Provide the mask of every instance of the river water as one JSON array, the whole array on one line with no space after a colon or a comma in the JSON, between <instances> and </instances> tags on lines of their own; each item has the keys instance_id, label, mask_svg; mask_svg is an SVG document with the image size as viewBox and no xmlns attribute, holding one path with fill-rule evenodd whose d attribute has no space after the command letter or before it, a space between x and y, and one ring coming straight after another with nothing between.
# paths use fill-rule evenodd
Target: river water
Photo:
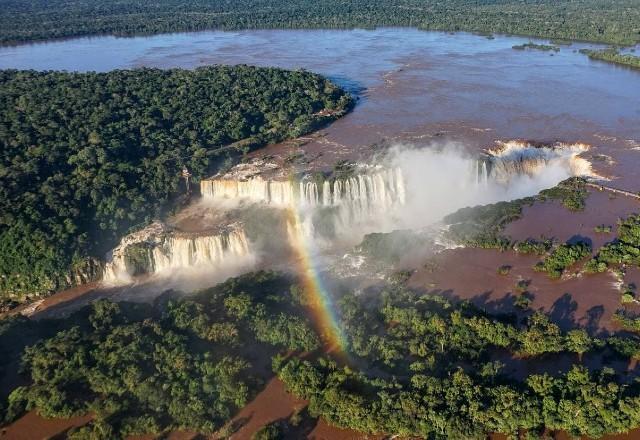
<instances>
[{"instance_id":1,"label":"river water","mask_svg":"<svg viewBox=\"0 0 640 440\"><path fill-rule=\"evenodd\" d=\"M511 47L530 40L522 37L497 36L493 39L465 33L428 32L404 28L384 28L375 30L267 30L232 32L217 31L173 34L128 38L105 37L82 38L0 48L0 68L100 71L144 66L189 68L212 64L246 64L308 69L328 76L354 91L360 90L365 99L348 122L390 136L411 132L428 123L462 121L476 128L500 130L500 135L531 138L574 136L578 133L616 132L618 136L635 138L640 136L640 74L636 71L591 60L576 51L589 45L578 43L561 47L560 52L526 51L515 50Z\"/></svg>"}]
</instances>

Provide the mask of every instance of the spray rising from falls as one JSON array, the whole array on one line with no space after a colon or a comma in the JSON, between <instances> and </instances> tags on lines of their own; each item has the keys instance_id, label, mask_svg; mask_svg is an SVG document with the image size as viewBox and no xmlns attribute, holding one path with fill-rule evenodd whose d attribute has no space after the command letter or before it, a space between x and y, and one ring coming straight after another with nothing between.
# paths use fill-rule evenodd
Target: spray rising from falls
<instances>
[{"instance_id":1,"label":"spray rising from falls","mask_svg":"<svg viewBox=\"0 0 640 440\"><path fill-rule=\"evenodd\" d=\"M403 228L408 229L422 228L438 222L445 216L463 207L482 205L536 195L540 190L553 187L563 180L573 176L598 177L591 168L591 164L581 156L589 147L583 144L555 144L542 146L520 141L498 142L495 148L484 150L481 155L471 155L458 145L448 144L440 148L418 149L401 146L392 151L390 162L402 170L406 189L406 203L399 208L391 222L381 218L382 227L380 232Z\"/></svg>"},{"instance_id":2,"label":"spray rising from falls","mask_svg":"<svg viewBox=\"0 0 640 440\"><path fill-rule=\"evenodd\" d=\"M236 168L249 173L230 173L201 181L202 206L218 213L240 212L245 214L214 216L216 224L204 224L203 229L221 231L189 234L169 229L158 223L126 237L113 252L104 274L105 281L114 282L130 281L133 276L146 273L155 274L200 267L212 273L220 270L220 265L237 258L262 252L271 256L273 250L270 245L276 242L293 251L301 262L309 290L315 291L320 310L324 307L328 329L333 327L328 298L320 280L317 255L343 252L359 243L365 235L374 232L388 232L398 229L421 229L437 223L446 215L466 206L473 206L532 195L569 177L577 175L593 176L590 163L580 156L588 147L581 144L562 144L538 146L522 142L511 141L502 143L478 156L471 155L454 145L446 145L441 148L396 147L378 161L387 165L356 165L325 174L308 174L287 179L280 175L272 179L262 177L272 172L270 167L264 175L244 163ZM270 223L258 213L269 211L279 213L273 216L277 224ZM201 214L200 220L206 217L196 208L194 215ZM276 229L286 230L280 237ZM270 240L261 240L266 235Z\"/></svg>"}]
</instances>

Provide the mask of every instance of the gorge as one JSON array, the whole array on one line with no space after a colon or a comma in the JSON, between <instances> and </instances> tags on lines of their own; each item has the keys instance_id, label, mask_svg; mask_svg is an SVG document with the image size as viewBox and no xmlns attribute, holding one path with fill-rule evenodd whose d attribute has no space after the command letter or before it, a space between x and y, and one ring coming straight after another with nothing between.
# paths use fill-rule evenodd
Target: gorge
<instances>
[{"instance_id":1,"label":"gorge","mask_svg":"<svg viewBox=\"0 0 640 440\"><path fill-rule=\"evenodd\" d=\"M273 257L274 249L256 248L263 237L254 237L256 244L249 240L242 221L243 211L254 205L267 206L280 213L280 221L287 224L279 229L290 231L281 240L291 240L292 229L298 228L307 239L315 242L318 252L329 252L357 245L367 233L389 232L394 229L418 229L428 227L460 208L533 195L571 176L596 178L589 161L582 157L590 148L584 144L533 144L522 141L505 141L487 149L479 159L451 148L439 149L394 146L377 159L378 163L387 163L390 167L372 164L352 164L345 170L340 168L325 175L321 172L293 175L285 180L282 175L288 172L262 159L242 163L223 173L200 181L201 199L193 202L201 210L232 211L232 215L222 215L223 221L199 222L200 231L192 229L186 233L157 222L124 238L108 258L103 278L106 283L130 283L132 276L151 273L161 275L187 269L213 271L224 261L265 253ZM442 169L436 174L419 175L414 172L416 165L422 170L431 166ZM291 220L290 211L296 211L297 224ZM181 222L190 222L183 214ZM268 234L278 234L274 229Z\"/></svg>"}]
</instances>

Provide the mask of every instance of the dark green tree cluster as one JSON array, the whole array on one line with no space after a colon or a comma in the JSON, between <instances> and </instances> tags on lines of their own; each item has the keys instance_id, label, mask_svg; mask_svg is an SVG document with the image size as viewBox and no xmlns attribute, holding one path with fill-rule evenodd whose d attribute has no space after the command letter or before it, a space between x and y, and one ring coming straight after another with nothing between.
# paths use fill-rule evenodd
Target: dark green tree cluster
<instances>
[{"instance_id":1,"label":"dark green tree cluster","mask_svg":"<svg viewBox=\"0 0 640 440\"><path fill-rule=\"evenodd\" d=\"M534 313L520 326L506 317L491 316L468 304L455 304L436 296L422 296L396 289L379 299L346 296L341 303L342 323L348 336L348 350L355 357L350 366L340 367L331 359L305 360L293 358L276 362L274 367L289 391L309 401L309 412L333 425L362 432L434 439L484 439L491 433L501 433L513 438L539 438L545 430L564 430L575 436L582 435L597 438L607 433L625 432L640 424L640 389L637 384L624 385L622 379L609 369L590 373L579 361L581 354L612 348L622 357L637 356L638 340L620 337L610 338L611 343L592 338L582 329L563 332L542 313ZM503 365L492 356L505 350L521 358L536 357L553 353L576 353L578 362L562 375L533 374L520 381L503 372ZM361 369L354 367L360 364L367 365Z\"/></svg>"},{"instance_id":2,"label":"dark green tree cluster","mask_svg":"<svg viewBox=\"0 0 640 440\"><path fill-rule=\"evenodd\" d=\"M637 23L640 22L640 14L635 0L520 1L512 0L451 0L443 3L430 0L328 0L320 2L312 0L240 0L229 2L158 0L141 3L133 3L122 0L93 1L67 0L1 0L0 5L0 42L9 43L42 39L97 34L127 35L211 29L300 28L369 28L377 26L413 26L421 29L515 34L564 39L590 40L620 44L632 44L640 39Z\"/></svg>"},{"instance_id":3,"label":"dark green tree cluster","mask_svg":"<svg viewBox=\"0 0 640 440\"><path fill-rule=\"evenodd\" d=\"M614 48L603 50L599 50L581 49L580 53L587 55L590 59L604 61L620 65L631 67L636 69L640 69L640 57L627 53L621 53Z\"/></svg>"},{"instance_id":4,"label":"dark green tree cluster","mask_svg":"<svg viewBox=\"0 0 640 440\"><path fill-rule=\"evenodd\" d=\"M550 278L557 279L561 277L565 270L579 261L591 255L591 246L584 242L578 242L574 243L568 243L562 244L557 247L533 268L537 271L547 273Z\"/></svg>"},{"instance_id":5,"label":"dark green tree cluster","mask_svg":"<svg viewBox=\"0 0 640 440\"><path fill-rule=\"evenodd\" d=\"M443 222L449 226L448 235L453 241L472 247L508 249L512 244L509 239L500 234L507 224L521 218L523 206L532 205L535 201L534 196L510 201L499 202L494 204L463 208L444 217Z\"/></svg>"},{"instance_id":6,"label":"dark green tree cluster","mask_svg":"<svg viewBox=\"0 0 640 440\"><path fill-rule=\"evenodd\" d=\"M493 316L468 303L454 304L440 296L418 295L397 287L385 293L377 304L371 298L368 307L355 297L349 296L344 297L340 307L351 352L367 360L368 364L390 369L396 374L403 375L415 369L441 375L469 361L479 366L491 361L492 354L499 350L505 350L521 357L531 357L549 353L570 352L580 354L602 347L602 342L589 336L584 330L576 329L565 333L545 315L539 312L531 313L523 323L518 324L509 316Z\"/></svg>"},{"instance_id":7,"label":"dark green tree cluster","mask_svg":"<svg viewBox=\"0 0 640 440\"><path fill-rule=\"evenodd\" d=\"M558 200L568 209L572 211L580 211L584 209L586 200L588 194L586 188L586 180L581 177L571 177L561 182L553 188L543 190L539 193L538 198L540 200Z\"/></svg>"},{"instance_id":8,"label":"dark green tree cluster","mask_svg":"<svg viewBox=\"0 0 640 440\"><path fill-rule=\"evenodd\" d=\"M91 423L74 434L78 438L111 439L137 434L157 434L173 429L188 429L211 434L245 404L262 380L254 371L268 371L271 357L280 350L313 350L319 346L318 337L305 321L299 297L292 293L292 280L282 275L270 272L259 272L230 280L214 288L202 291L188 299L173 300L153 306L97 301L68 320L53 323L67 327L26 349L22 357L22 373L28 377L30 384L16 388L9 396L5 420L10 421L28 410L35 409L45 417L67 417L91 412L95 417ZM15 344L3 331L0 336L2 346ZM52 326L46 322L40 326Z\"/></svg>"},{"instance_id":9,"label":"dark green tree cluster","mask_svg":"<svg viewBox=\"0 0 640 440\"><path fill-rule=\"evenodd\" d=\"M350 96L324 78L308 72L244 66L217 66L190 70L141 69L94 73L42 72L8 70L0 71L0 297L45 293L74 283L74 274L87 272L87 256L100 257L130 228L150 220L168 209L185 190L181 182L181 172L185 166L197 180L208 170L211 155L236 149L227 146L240 145L241 150L299 135L346 112L352 104Z\"/></svg>"},{"instance_id":10,"label":"dark green tree cluster","mask_svg":"<svg viewBox=\"0 0 640 440\"><path fill-rule=\"evenodd\" d=\"M518 50L523 50L530 49L544 51L549 51L560 52L560 47L553 45L537 44L532 42L522 43L524 44L516 45L512 46L513 49Z\"/></svg>"},{"instance_id":11,"label":"dark green tree cluster","mask_svg":"<svg viewBox=\"0 0 640 440\"><path fill-rule=\"evenodd\" d=\"M434 439L485 439L492 433L501 433L511 439L524 438L532 439L541 438L546 429L567 431L572 435L599 438L608 433L624 433L640 424L640 393L635 385L620 384L612 371L607 369L594 373L581 366L574 365L569 372L558 377L542 374L531 375L522 383L488 377L459 367L446 377L440 377L418 370L405 379L372 377L324 359L314 362L294 358L280 368L278 375L293 394L309 400L309 414L321 417L333 425L368 433L393 433L401 436Z\"/></svg>"},{"instance_id":12,"label":"dark green tree cluster","mask_svg":"<svg viewBox=\"0 0 640 440\"><path fill-rule=\"evenodd\" d=\"M636 315L635 316L630 314L624 310L617 310L612 319L615 322L623 329L632 332L640 332L640 317Z\"/></svg>"},{"instance_id":13,"label":"dark green tree cluster","mask_svg":"<svg viewBox=\"0 0 640 440\"><path fill-rule=\"evenodd\" d=\"M599 249L597 255L585 265L586 272L603 272L612 267L623 265L629 265L640 266L640 215L634 214L626 218L618 221L618 229L616 239L611 242L606 244Z\"/></svg>"},{"instance_id":14,"label":"dark green tree cluster","mask_svg":"<svg viewBox=\"0 0 640 440\"><path fill-rule=\"evenodd\" d=\"M545 254L552 248L553 244L553 240L542 237L540 240L532 239L528 239L515 243L513 247L514 251L520 254L532 254L541 255Z\"/></svg>"}]
</instances>

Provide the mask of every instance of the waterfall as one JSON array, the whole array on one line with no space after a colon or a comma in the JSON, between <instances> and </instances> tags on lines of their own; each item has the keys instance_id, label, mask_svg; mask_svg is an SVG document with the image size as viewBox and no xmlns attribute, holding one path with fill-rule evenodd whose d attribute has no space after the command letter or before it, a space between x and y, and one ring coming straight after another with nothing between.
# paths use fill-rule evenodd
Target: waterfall
<instances>
[{"instance_id":1,"label":"waterfall","mask_svg":"<svg viewBox=\"0 0 640 440\"><path fill-rule=\"evenodd\" d=\"M305 175L299 182L296 196L295 185L292 181L280 180L266 180L261 177L255 177L242 181L219 179L206 179L201 181L201 193L204 199L245 199L255 202L260 202L282 206L293 206L297 203L304 207L326 207L352 203L361 207L373 208L378 207L388 207L395 203L403 204L405 200L405 191L402 173L400 169L380 169L344 178L324 179L321 183Z\"/></svg>"},{"instance_id":2,"label":"waterfall","mask_svg":"<svg viewBox=\"0 0 640 440\"><path fill-rule=\"evenodd\" d=\"M487 165L486 161L482 161L482 167L481 182L483 185L487 185L489 181L489 177L487 169Z\"/></svg>"},{"instance_id":3,"label":"waterfall","mask_svg":"<svg viewBox=\"0 0 640 440\"><path fill-rule=\"evenodd\" d=\"M214 268L226 259L248 255L250 250L246 235L242 229L238 229L213 235L191 236L182 236L169 233L164 229L154 228L150 231L147 228L125 237L118 246L111 253L111 260L106 264L102 280L109 283L123 283L130 282L133 276L144 273L160 273L175 269L198 267L209 267Z\"/></svg>"},{"instance_id":4,"label":"waterfall","mask_svg":"<svg viewBox=\"0 0 640 440\"><path fill-rule=\"evenodd\" d=\"M258 177L243 181L221 179L201 180L201 193L204 198L246 199L259 202L271 202L270 182ZM282 185L278 185L273 191L278 199L282 199L287 191L283 191Z\"/></svg>"},{"instance_id":5,"label":"waterfall","mask_svg":"<svg viewBox=\"0 0 640 440\"><path fill-rule=\"evenodd\" d=\"M572 175L594 176L590 162L578 155L588 150L588 146L580 143L572 144L559 143L547 146L537 146L521 141L499 142L498 148L487 150L490 163L490 168L487 178L502 183L508 183L513 177L522 175L535 176L545 171L552 164L560 165Z\"/></svg>"},{"instance_id":6,"label":"waterfall","mask_svg":"<svg viewBox=\"0 0 640 440\"><path fill-rule=\"evenodd\" d=\"M304 236L330 238L334 237L337 231L347 231L394 211L394 208L405 204L406 195L404 178L401 168L362 167L362 172L343 177L325 177L321 175L306 175L296 181L288 180L266 180L259 176L241 180L210 179L201 181L203 199L215 200L241 198L257 203L263 203L284 208L293 208L299 212L301 224L296 226Z\"/></svg>"},{"instance_id":7,"label":"waterfall","mask_svg":"<svg viewBox=\"0 0 640 440\"><path fill-rule=\"evenodd\" d=\"M172 236L167 238L164 244L153 248L151 254L151 271L156 273L179 268L214 266L228 257L248 255L249 247L244 231L237 230L217 235L190 237Z\"/></svg>"}]
</instances>

